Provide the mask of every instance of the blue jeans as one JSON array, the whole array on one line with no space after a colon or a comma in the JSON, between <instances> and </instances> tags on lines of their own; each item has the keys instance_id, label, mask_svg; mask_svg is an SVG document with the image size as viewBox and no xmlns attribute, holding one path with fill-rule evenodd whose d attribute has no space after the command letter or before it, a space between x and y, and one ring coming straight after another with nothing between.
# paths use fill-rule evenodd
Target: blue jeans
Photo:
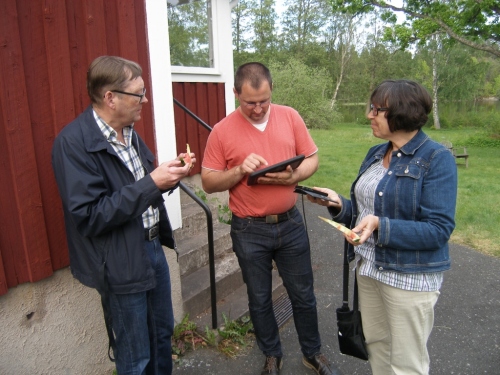
<instances>
[{"instance_id":1,"label":"blue jeans","mask_svg":"<svg viewBox=\"0 0 500 375\"><path fill-rule=\"evenodd\" d=\"M313 285L313 275L311 263L309 241L300 212L295 208L288 220L275 224L270 224L249 219L232 216L231 233L233 244L233 249L237 256L247 288L250 315L254 326L258 346L265 355L281 357L282 353L278 326L273 312L272 295L272 260L274 259L292 305L294 321L302 352L306 356L311 356L320 351L321 343L318 327L317 311Z\"/></svg>"},{"instance_id":2,"label":"blue jeans","mask_svg":"<svg viewBox=\"0 0 500 375\"><path fill-rule=\"evenodd\" d=\"M173 312L171 298L171 287L169 269L164 252L158 238L152 241L145 241L145 250L149 257L152 267L155 272L156 288L143 292L124 294L110 294L111 313L113 321L113 329L116 339L116 350L115 354L117 375L170 375L172 371L171 337L173 333L174 325Z\"/></svg>"}]
</instances>

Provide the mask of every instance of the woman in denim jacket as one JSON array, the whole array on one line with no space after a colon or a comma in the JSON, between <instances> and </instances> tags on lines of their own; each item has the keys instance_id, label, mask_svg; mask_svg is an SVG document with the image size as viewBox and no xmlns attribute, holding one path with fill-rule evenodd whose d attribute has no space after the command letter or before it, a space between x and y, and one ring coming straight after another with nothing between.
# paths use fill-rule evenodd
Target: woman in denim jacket
<instances>
[{"instance_id":1,"label":"woman in denim jacket","mask_svg":"<svg viewBox=\"0 0 500 375\"><path fill-rule=\"evenodd\" d=\"M453 156L445 147L431 140L421 129L425 124L432 107L432 98L420 84L406 80L387 80L375 89L371 96L368 116L374 136L389 141L371 148L364 160L350 191L350 200L329 189L317 188L339 203L307 197L313 202L326 206L333 220L343 223L361 236L361 240L356 244L346 235L349 246L349 260L355 260L363 327L373 374L429 374L429 360L427 341L434 323L434 306L438 298L444 271L450 268L448 241L455 226L454 221L457 191L457 172Z\"/></svg>"}]
</instances>

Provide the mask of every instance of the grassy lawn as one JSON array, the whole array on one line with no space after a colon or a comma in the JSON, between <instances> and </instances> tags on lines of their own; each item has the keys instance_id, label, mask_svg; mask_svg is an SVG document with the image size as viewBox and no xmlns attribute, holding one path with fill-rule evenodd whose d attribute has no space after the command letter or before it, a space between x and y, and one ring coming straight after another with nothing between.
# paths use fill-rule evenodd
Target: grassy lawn
<instances>
[{"instance_id":1,"label":"grassy lawn","mask_svg":"<svg viewBox=\"0 0 500 375\"><path fill-rule=\"evenodd\" d=\"M425 131L430 137L439 142L446 140L452 142L454 146L467 146L467 151L469 155L469 165L467 169L462 164L464 159L458 160L458 199L457 204L456 227L451 239L452 242L469 246L484 253L500 257L500 186L499 182L500 170L500 148L476 146L477 142L471 142L483 133L480 129L455 129L435 130L426 128ZM311 130L311 134L319 149L320 166L318 171L303 184L309 186L329 187L348 197L351 184L367 151L370 147L383 141L373 136L370 127L366 125L348 124L338 124L331 130Z\"/></svg>"}]
</instances>

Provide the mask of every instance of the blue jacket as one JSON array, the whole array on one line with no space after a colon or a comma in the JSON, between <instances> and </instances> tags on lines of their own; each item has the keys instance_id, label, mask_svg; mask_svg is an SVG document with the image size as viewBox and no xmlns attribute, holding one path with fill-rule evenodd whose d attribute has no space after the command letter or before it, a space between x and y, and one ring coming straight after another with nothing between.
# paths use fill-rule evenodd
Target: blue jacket
<instances>
[{"instance_id":1,"label":"blue jacket","mask_svg":"<svg viewBox=\"0 0 500 375\"><path fill-rule=\"evenodd\" d=\"M160 240L162 244L171 248L175 246L171 227L164 204L162 193L156 186L149 174L137 181L104 137L93 116L92 107L89 106L82 114L64 128L55 140L52 151L52 163L63 206L72 275L85 285L102 291L102 270L105 269L110 291L121 294L145 291L155 287L154 272L144 251L144 229L141 215L151 205L158 208L160 213ZM140 137L133 137L134 147L138 150L144 166L150 173L154 168L154 156Z\"/></svg>"},{"instance_id":2,"label":"blue jacket","mask_svg":"<svg viewBox=\"0 0 500 375\"><path fill-rule=\"evenodd\" d=\"M457 193L457 171L455 161L451 153L443 146L429 138L423 131L419 131L409 142L393 155L387 172L378 185L375 201L375 215L380 218L379 229L373 233L376 245L375 254L375 264L380 271L389 270L406 273L423 273L443 271L450 268L448 241L455 226L455 213ZM371 148L362 163L358 175L351 188L350 194L351 200L342 197L342 208L340 212L329 209L333 219L343 223L350 227L354 227L357 219L357 206L353 188L360 176L374 163L382 160L390 144L384 143ZM354 259L354 247L350 244L348 248L349 261Z\"/></svg>"}]
</instances>

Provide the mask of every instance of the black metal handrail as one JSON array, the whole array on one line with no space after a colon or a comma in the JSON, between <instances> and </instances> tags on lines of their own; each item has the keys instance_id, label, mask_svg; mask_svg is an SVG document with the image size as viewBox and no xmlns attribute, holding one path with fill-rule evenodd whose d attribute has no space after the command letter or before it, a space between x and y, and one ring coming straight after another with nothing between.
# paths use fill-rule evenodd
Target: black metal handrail
<instances>
[{"instance_id":1,"label":"black metal handrail","mask_svg":"<svg viewBox=\"0 0 500 375\"><path fill-rule=\"evenodd\" d=\"M186 107L182 104L176 99L174 97L174 103L178 105L181 108L188 114L193 118L201 125L209 131L211 132L212 130L212 128L196 115Z\"/></svg>"},{"instance_id":2,"label":"black metal handrail","mask_svg":"<svg viewBox=\"0 0 500 375\"><path fill-rule=\"evenodd\" d=\"M180 188L200 206L202 207L205 212L207 219L207 232L209 256L209 274L210 280L211 300L212 322L212 328L216 329L218 325L217 320L217 306L215 274L215 264L214 241L214 236L212 212L206 203L193 192L188 186L181 182L180 183ZM188 114L192 117L201 125L211 132L212 128L187 108L174 98L174 103L180 107Z\"/></svg>"},{"instance_id":3,"label":"black metal handrail","mask_svg":"<svg viewBox=\"0 0 500 375\"><path fill-rule=\"evenodd\" d=\"M210 284L211 294L212 323L213 329L216 329L218 325L217 322L216 292L215 275L215 264L214 245L214 241L213 220L211 211L207 204L192 191L188 186L181 182L180 181L179 187L187 194L197 203L202 207L206 214L207 220L207 235L208 239L209 261Z\"/></svg>"}]
</instances>

